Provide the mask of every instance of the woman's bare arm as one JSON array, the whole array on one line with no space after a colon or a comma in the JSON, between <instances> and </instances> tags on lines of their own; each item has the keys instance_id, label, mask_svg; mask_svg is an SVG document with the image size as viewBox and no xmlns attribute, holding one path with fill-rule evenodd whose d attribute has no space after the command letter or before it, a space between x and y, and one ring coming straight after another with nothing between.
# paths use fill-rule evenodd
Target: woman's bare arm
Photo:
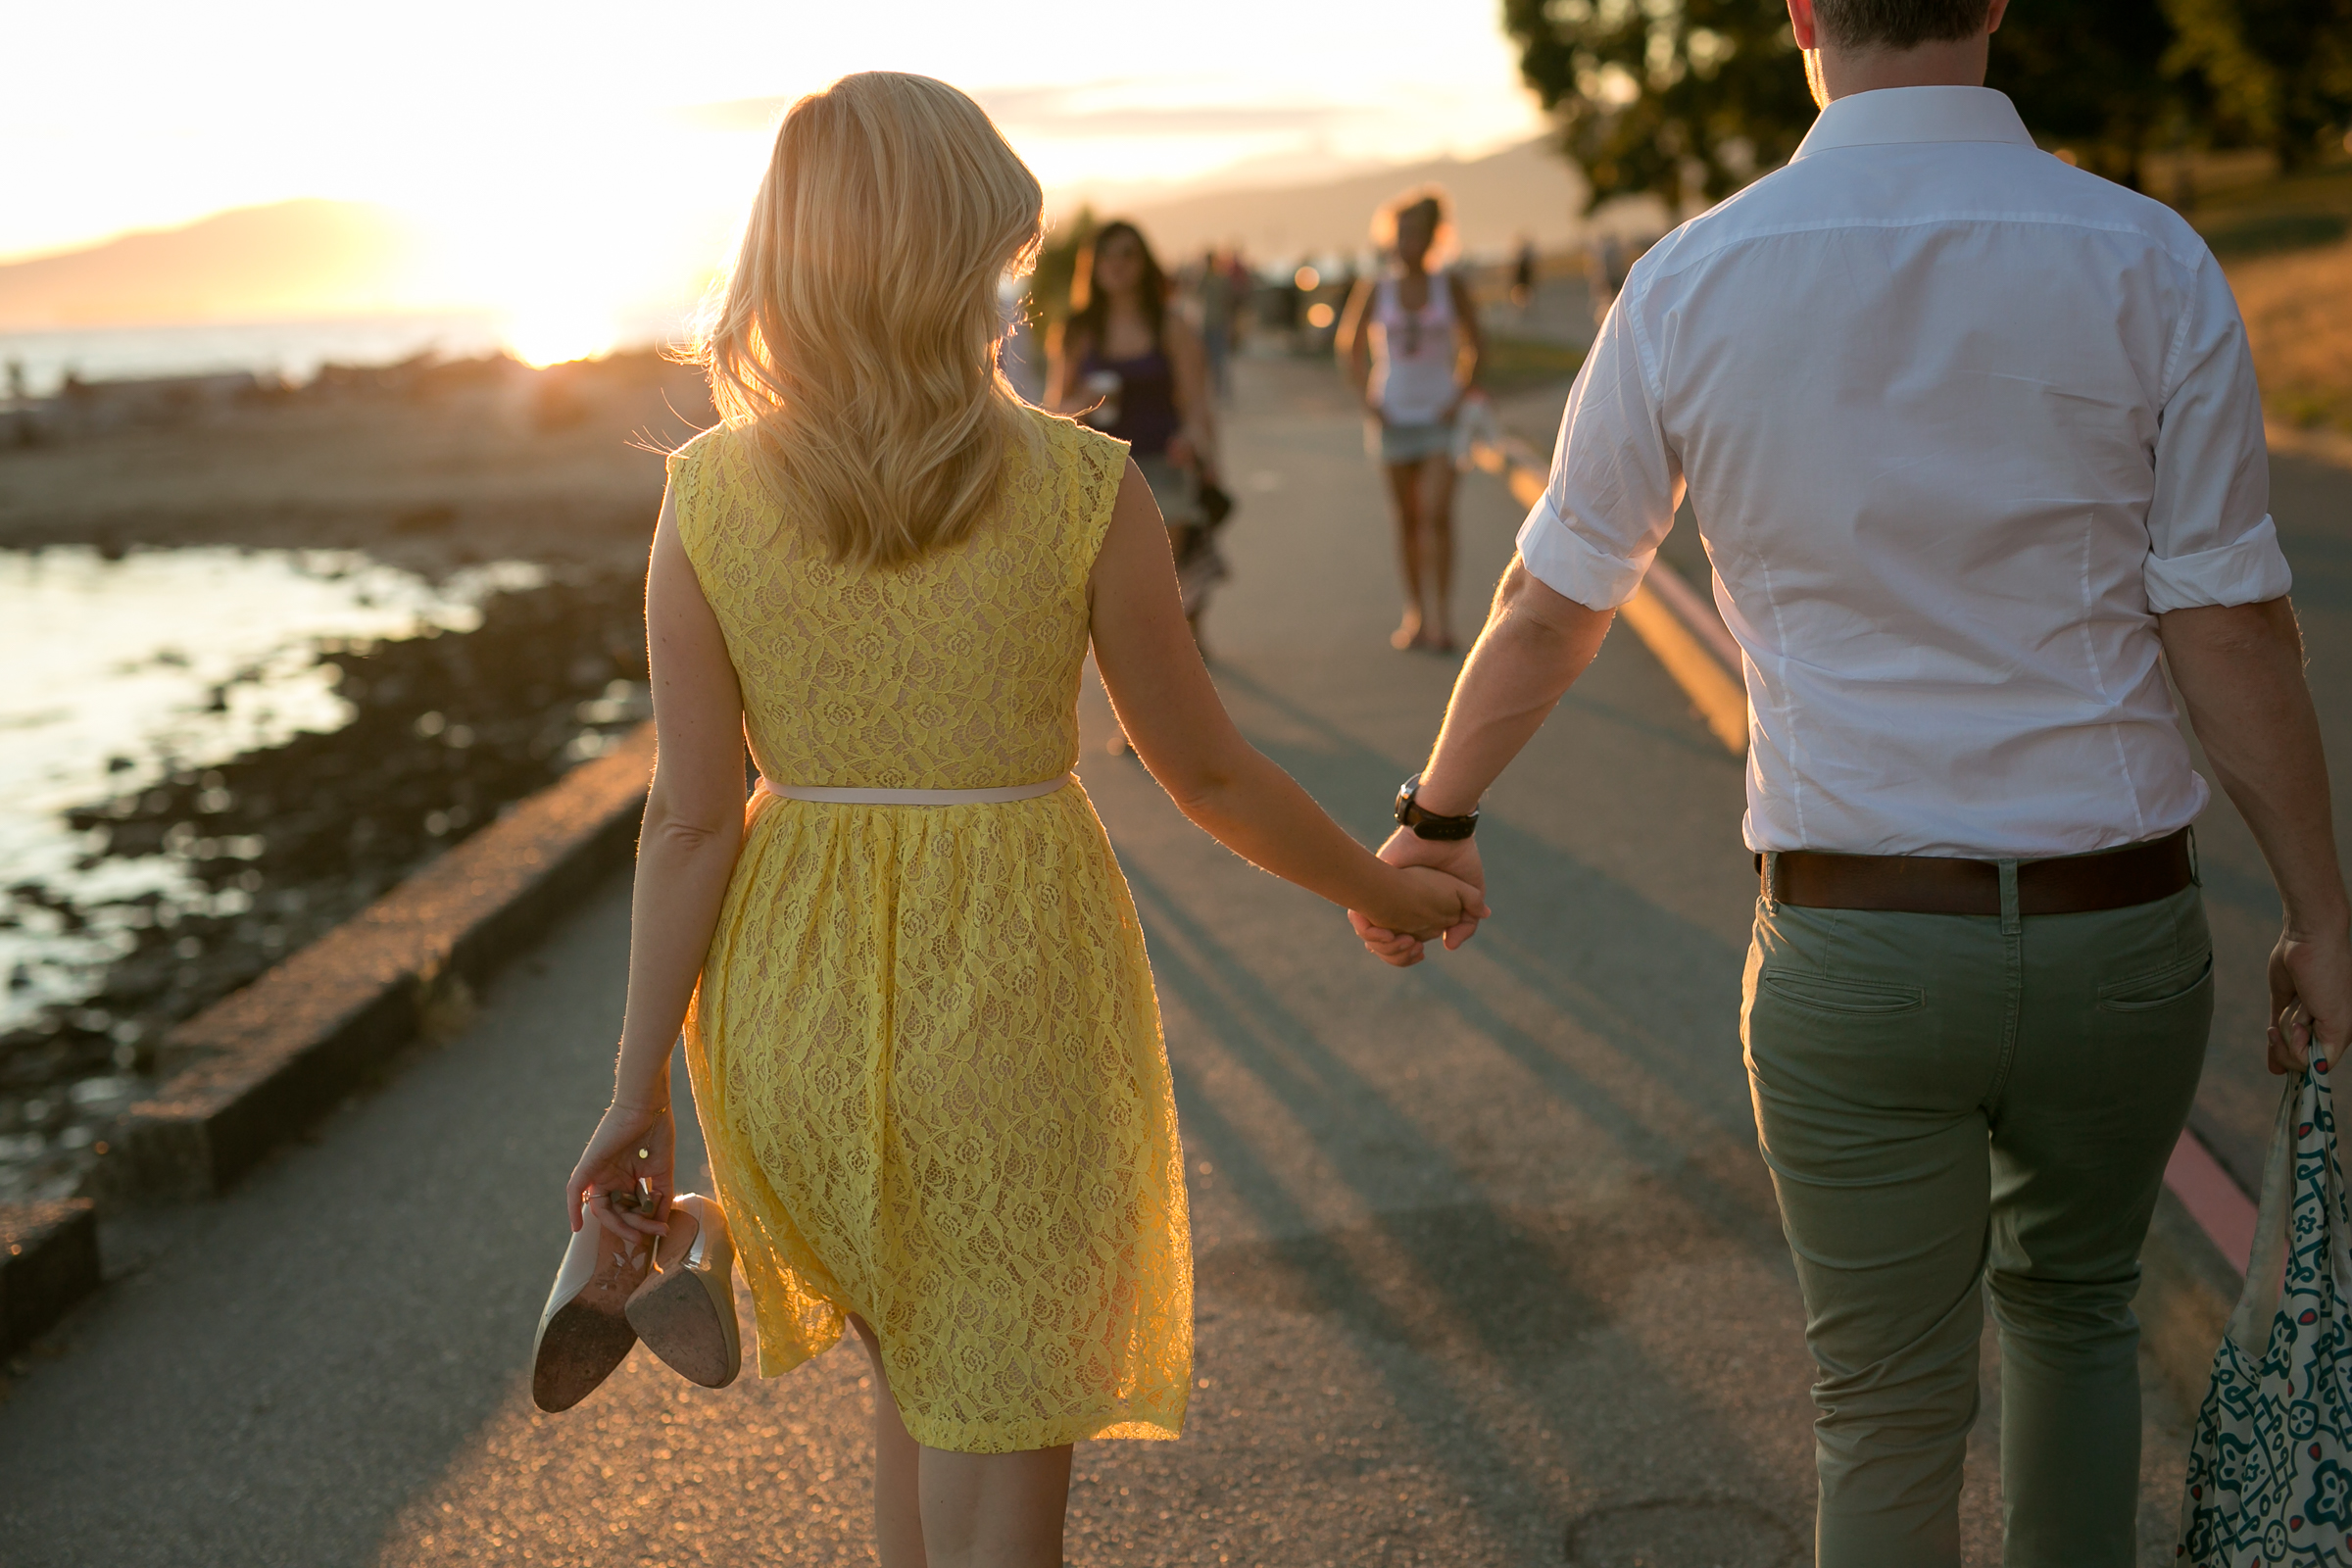
<instances>
[{"instance_id":1,"label":"woman's bare arm","mask_svg":"<svg viewBox=\"0 0 2352 1568\"><path fill-rule=\"evenodd\" d=\"M1208 382L1205 349L1198 333L1189 324L1169 316L1162 330L1172 368L1174 399L1184 438L1190 445L1201 478L1213 482L1219 472L1217 429Z\"/></svg>"},{"instance_id":2,"label":"woman's bare arm","mask_svg":"<svg viewBox=\"0 0 2352 1568\"><path fill-rule=\"evenodd\" d=\"M1456 272L1449 269L1446 274L1452 297L1458 343L1456 366L1456 383L1464 395L1476 386L1476 379L1485 358L1485 343L1477 306L1468 287Z\"/></svg>"},{"instance_id":3,"label":"woman's bare arm","mask_svg":"<svg viewBox=\"0 0 2352 1568\"><path fill-rule=\"evenodd\" d=\"M678 536L672 504L665 500L650 564L647 600L648 651L658 744L657 761L644 820L632 903L632 941L616 1101L627 1104L665 1099L669 1054L699 975L740 844L745 806L743 717L740 690L723 636Z\"/></svg>"},{"instance_id":4,"label":"woman's bare arm","mask_svg":"<svg viewBox=\"0 0 2352 1568\"><path fill-rule=\"evenodd\" d=\"M1121 483L1108 531L1090 580L1093 640L1098 666L1128 737L1146 765L1188 818L1244 858L1346 907L1387 909L1413 931L1431 935L1484 917L1484 906L1460 881L1416 868L1411 878L1375 858L1334 822L1298 784L1243 738L1224 710L1184 619L1162 518L1143 478L1130 462Z\"/></svg>"},{"instance_id":5,"label":"woman's bare arm","mask_svg":"<svg viewBox=\"0 0 2352 1568\"><path fill-rule=\"evenodd\" d=\"M1369 316L1376 285L1374 279L1366 277L1355 281L1344 310L1335 336L1335 347L1348 380L1360 399L1367 398L1371 369L1369 335Z\"/></svg>"},{"instance_id":6,"label":"woman's bare arm","mask_svg":"<svg viewBox=\"0 0 2352 1568\"><path fill-rule=\"evenodd\" d=\"M612 1102L570 1180L566 1208L576 1221L581 1193L623 1190L643 1174L652 1181L658 1199L667 1198L670 1054L701 971L740 846L745 802L742 697L722 634L677 534L673 500L664 497L649 566L647 605L648 653L658 739L657 761L643 822L632 897L627 994ZM655 1151L646 1162L633 1158L639 1145Z\"/></svg>"}]
</instances>

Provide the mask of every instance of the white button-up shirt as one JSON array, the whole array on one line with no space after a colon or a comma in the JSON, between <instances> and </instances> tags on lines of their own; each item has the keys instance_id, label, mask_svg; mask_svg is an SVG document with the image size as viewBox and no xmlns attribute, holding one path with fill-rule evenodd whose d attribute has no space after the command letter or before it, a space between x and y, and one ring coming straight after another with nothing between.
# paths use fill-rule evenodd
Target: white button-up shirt
<instances>
[{"instance_id":1,"label":"white button-up shirt","mask_svg":"<svg viewBox=\"0 0 2352 1568\"><path fill-rule=\"evenodd\" d=\"M1715 599L1742 652L1750 713L1745 838L1751 849L2033 858L2093 851L2164 835L2197 816L2208 791L2191 767L2160 665L2157 612L2278 598L2290 584L2270 517L2262 416L2242 325L2225 278L2201 239L2171 210L2037 150L2005 96L1983 88L1920 87L1857 93L1831 103L1788 164L1661 240L1635 267L1570 394L1547 489L1518 535L1527 569L1566 597L1599 610L1630 598L1668 529L1686 483L1714 572Z\"/></svg>"}]
</instances>

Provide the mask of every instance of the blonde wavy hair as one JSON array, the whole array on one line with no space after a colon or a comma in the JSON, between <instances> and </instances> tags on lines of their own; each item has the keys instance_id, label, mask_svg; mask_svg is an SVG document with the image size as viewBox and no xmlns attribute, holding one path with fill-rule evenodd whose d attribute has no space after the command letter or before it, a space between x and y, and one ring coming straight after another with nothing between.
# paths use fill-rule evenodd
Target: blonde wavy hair
<instances>
[{"instance_id":1,"label":"blonde wavy hair","mask_svg":"<svg viewBox=\"0 0 2352 1568\"><path fill-rule=\"evenodd\" d=\"M998 366L1000 279L1032 268L1041 242L1042 187L976 102L950 85L922 75L876 72L849 75L794 104L784 119L734 267L692 356L705 369L721 418L748 433L755 466L773 496L807 520L832 561L866 566L895 566L965 539L988 512L1018 428L1020 402Z\"/></svg>"}]
</instances>

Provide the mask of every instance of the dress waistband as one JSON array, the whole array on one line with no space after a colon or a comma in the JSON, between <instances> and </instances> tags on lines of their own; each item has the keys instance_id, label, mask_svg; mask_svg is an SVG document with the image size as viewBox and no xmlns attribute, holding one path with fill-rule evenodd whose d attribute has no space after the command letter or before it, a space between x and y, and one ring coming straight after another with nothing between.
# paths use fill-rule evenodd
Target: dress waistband
<instances>
[{"instance_id":1,"label":"dress waistband","mask_svg":"<svg viewBox=\"0 0 2352 1568\"><path fill-rule=\"evenodd\" d=\"M972 789L902 789L776 785L762 777L758 788L780 798L824 804L899 806L955 806L1009 803L1041 797L1055 792L1071 782L1073 775L1067 773L1046 780L1020 785Z\"/></svg>"}]
</instances>

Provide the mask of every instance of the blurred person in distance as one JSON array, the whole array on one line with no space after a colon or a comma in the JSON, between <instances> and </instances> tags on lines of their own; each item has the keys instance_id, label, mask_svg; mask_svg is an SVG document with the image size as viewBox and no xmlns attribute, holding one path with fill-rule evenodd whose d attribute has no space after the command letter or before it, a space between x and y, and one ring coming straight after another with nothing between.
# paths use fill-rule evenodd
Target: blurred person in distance
<instances>
[{"instance_id":1,"label":"blurred person in distance","mask_svg":"<svg viewBox=\"0 0 2352 1568\"><path fill-rule=\"evenodd\" d=\"M1454 422L1474 385L1484 349L1473 299L1455 272L1429 263L1450 250L1452 236L1443 193L1433 186L1401 194L1376 214L1372 238L1393 255L1393 265L1381 274L1355 281L1334 346L1367 412L1367 448L1385 467L1396 530L1399 568L1405 603L1401 621L1390 640L1394 648L1451 652L1456 646L1451 629L1453 453Z\"/></svg>"},{"instance_id":2,"label":"blurred person in distance","mask_svg":"<svg viewBox=\"0 0 2352 1568\"><path fill-rule=\"evenodd\" d=\"M1596 329L1604 322L1609 310L1625 283L1635 255L1621 235L1603 231L1592 238L1586 257L1593 319Z\"/></svg>"},{"instance_id":3,"label":"blurred person in distance","mask_svg":"<svg viewBox=\"0 0 2352 1568\"><path fill-rule=\"evenodd\" d=\"M1069 315L1049 335L1046 409L1076 416L1099 430L1129 443L1131 456L1161 508L1175 561L1187 619L1198 645L1209 592L1228 570L1214 543L1212 514L1223 495L1216 456L1217 435L1201 335L1170 308L1168 282L1140 230L1130 220L1114 220L1097 230L1080 252L1073 275Z\"/></svg>"},{"instance_id":4,"label":"blurred person in distance","mask_svg":"<svg viewBox=\"0 0 2352 1568\"><path fill-rule=\"evenodd\" d=\"M1212 248L1202 255L1197 288L1201 335L1210 389L1219 401L1230 399L1229 360L1233 341L1237 292L1226 259Z\"/></svg>"},{"instance_id":5,"label":"blurred person in distance","mask_svg":"<svg viewBox=\"0 0 2352 1568\"><path fill-rule=\"evenodd\" d=\"M1532 299L1539 259L1536 244L1532 237L1523 235L1515 257L1510 295L1511 304L1523 313Z\"/></svg>"}]
</instances>

